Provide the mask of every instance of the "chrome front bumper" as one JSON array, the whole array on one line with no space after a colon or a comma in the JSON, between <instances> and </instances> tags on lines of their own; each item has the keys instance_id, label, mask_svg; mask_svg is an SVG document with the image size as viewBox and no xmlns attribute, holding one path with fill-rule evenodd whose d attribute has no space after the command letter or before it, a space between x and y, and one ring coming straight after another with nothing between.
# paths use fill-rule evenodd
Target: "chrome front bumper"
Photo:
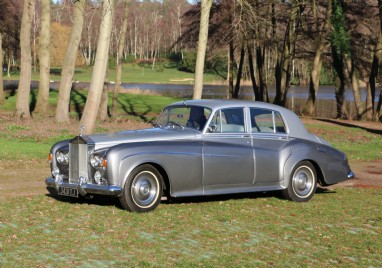
<instances>
[{"instance_id":1,"label":"chrome front bumper","mask_svg":"<svg viewBox=\"0 0 382 268\"><path fill-rule=\"evenodd\" d=\"M54 188L57 192L59 191L59 187L63 187L72 188L78 189L78 192L83 196L87 195L88 194L97 194L102 195L117 196L121 194L122 192L122 188L117 186L111 186L92 184L81 183L79 184L68 183L56 180L55 178L49 177L45 180L46 186L48 188Z\"/></svg>"}]
</instances>

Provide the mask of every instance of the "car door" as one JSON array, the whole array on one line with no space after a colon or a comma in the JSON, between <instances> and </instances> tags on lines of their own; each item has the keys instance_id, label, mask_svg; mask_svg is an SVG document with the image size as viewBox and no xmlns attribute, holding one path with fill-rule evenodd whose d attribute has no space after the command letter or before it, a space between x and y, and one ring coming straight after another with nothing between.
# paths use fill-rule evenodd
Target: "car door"
<instances>
[{"instance_id":1,"label":"car door","mask_svg":"<svg viewBox=\"0 0 382 268\"><path fill-rule=\"evenodd\" d=\"M286 128L281 116L278 112L266 109L254 108L250 108L251 136L255 159L255 185L273 185L277 183L281 180L286 159L290 156L291 152L288 145L289 143L289 139Z\"/></svg>"},{"instance_id":2,"label":"car door","mask_svg":"<svg viewBox=\"0 0 382 268\"><path fill-rule=\"evenodd\" d=\"M254 174L253 170L254 166L253 153L250 136L245 127L245 109L241 108L230 108L220 110L215 113L212 118L209 125L208 132L204 135L202 148L203 152L203 185L207 187L210 186L220 186L222 189L228 185L245 185L252 184L254 180Z\"/></svg>"}]
</instances>

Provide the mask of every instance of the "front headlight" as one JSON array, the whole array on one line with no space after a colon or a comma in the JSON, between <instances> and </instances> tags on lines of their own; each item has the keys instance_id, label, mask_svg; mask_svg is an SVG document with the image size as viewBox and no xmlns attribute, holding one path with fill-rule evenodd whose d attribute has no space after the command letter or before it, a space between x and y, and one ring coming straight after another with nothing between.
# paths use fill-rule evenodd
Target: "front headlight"
<instances>
[{"instance_id":1,"label":"front headlight","mask_svg":"<svg viewBox=\"0 0 382 268\"><path fill-rule=\"evenodd\" d=\"M91 155L90 158L90 162L93 168L98 168L103 166L103 163L105 159L102 157L98 155Z\"/></svg>"},{"instance_id":2,"label":"front headlight","mask_svg":"<svg viewBox=\"0 0 382 268\"><path fill-rule=\"evenodd\" d=\"M68 152L58 151L56 153L56 159L58 163L63 164L67 164L69 163L69 159Z\"/></svg>"}]
</instances>

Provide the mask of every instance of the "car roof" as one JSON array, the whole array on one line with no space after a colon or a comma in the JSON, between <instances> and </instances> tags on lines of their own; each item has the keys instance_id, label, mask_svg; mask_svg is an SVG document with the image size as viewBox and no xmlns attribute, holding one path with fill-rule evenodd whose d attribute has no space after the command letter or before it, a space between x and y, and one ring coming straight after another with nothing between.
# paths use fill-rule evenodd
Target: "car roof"
<instances>
[{"instance_id":1,"label":"car roof","mask_svg":"<svg viewBox=\"0 0 382 268\"><path fill-rule=\"evenodd\" d=\"M268 103L255 101L241 100L237 100L215 99L201 99L199 100L188 100L177 102L170 105L184 105L197 106L201 106L209 108L213 110L218 109L234 107L254 107L268 109L277 110L275 111L288 110L284 108L283 107Z\"/></svg>"},{"instance_id":2,"label":"car roof","mask_svg":"<svg viewBox=\"0 0 382 268\"><path fill-rule=\"evenodd\" d=\"M201 106L212 109L213 111L218 109L243 107L266 109L272 110L280 113L287 127L289 136L311 140L315 140L312 134L308 132L298 116L292 111L284 107L273 104L263 102L246 100L236 100L214 99L202 99L198 100L187 100L174 103L168 106L186 105L195 106Z\"/></svg>"}]
</instances>

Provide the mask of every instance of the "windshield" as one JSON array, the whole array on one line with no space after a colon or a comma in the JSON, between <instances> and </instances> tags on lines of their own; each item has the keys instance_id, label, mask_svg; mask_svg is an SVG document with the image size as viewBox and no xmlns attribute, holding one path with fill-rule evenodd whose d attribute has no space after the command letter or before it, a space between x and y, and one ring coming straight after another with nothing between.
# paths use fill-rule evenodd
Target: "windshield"
<instances>
[{"instance_id":1,"label":"windshield","mask_svg":"<svg viewBox=\"0 0 382 268\"><path fill-rule=\"evenodd\" d=\"M171 126L187 127L195 129L202 131L211 113L211 110L207 108L198 106L191 106L186 105L182 106L176 106L166 107L159 116L156 121L155 125L160 127Z\"/></svg>"}]
</instances>

